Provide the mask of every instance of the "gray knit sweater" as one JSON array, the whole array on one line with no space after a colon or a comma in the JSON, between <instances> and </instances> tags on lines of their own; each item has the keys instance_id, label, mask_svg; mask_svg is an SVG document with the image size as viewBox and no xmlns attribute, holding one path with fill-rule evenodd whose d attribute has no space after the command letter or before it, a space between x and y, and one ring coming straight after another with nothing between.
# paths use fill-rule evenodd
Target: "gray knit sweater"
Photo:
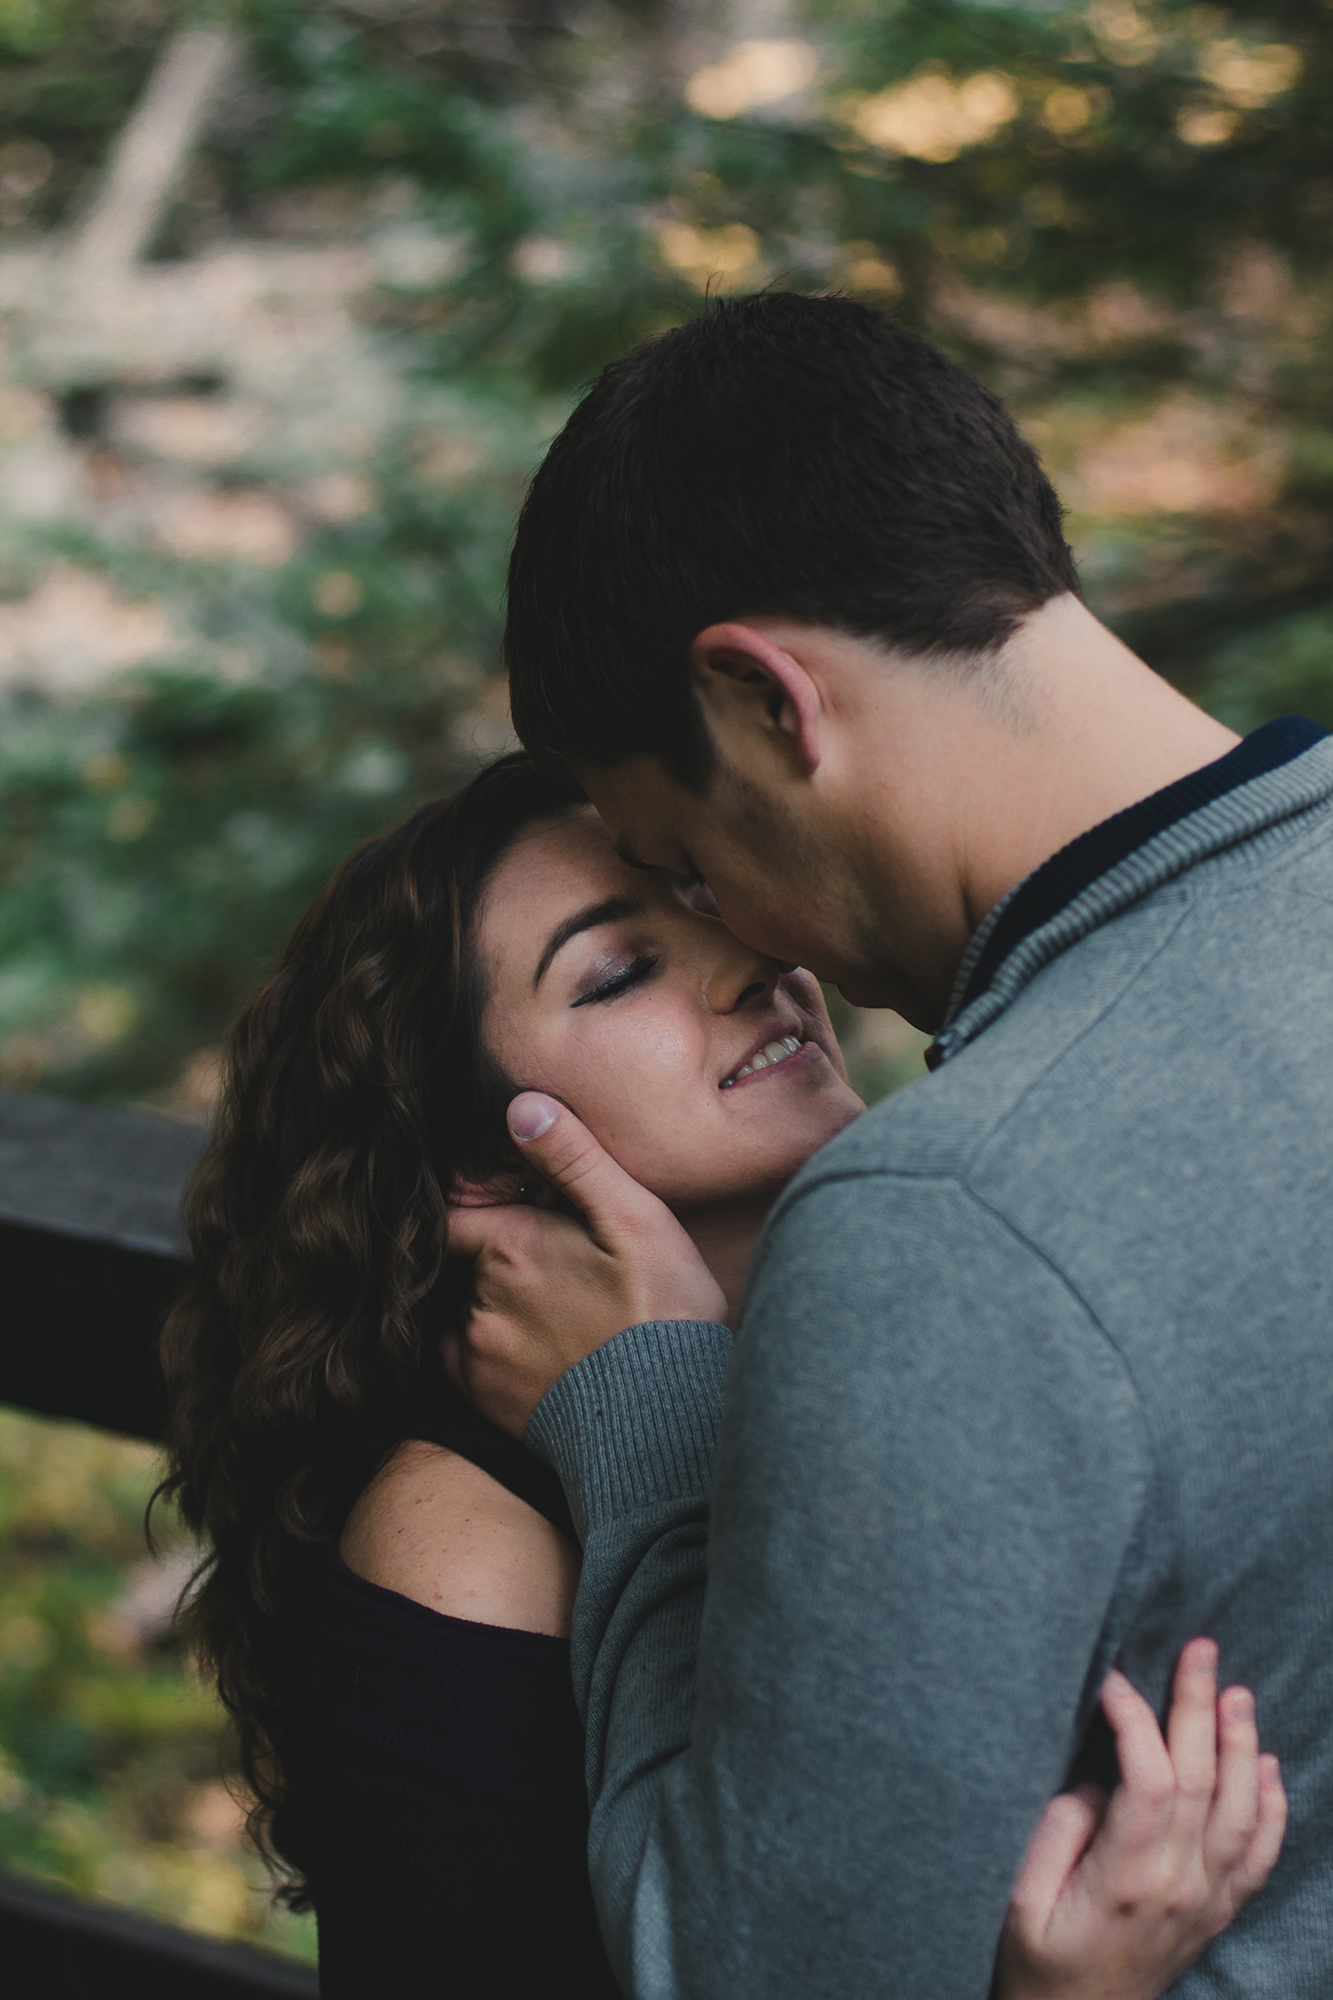
<instances>
[{"instance_id":1,"label":"gray knit sweater","mask_svg":"<svg viewBox=\"0 0 1333 2000\"><path fill-rule=\"evenodd\" d=\"M983 2000L1014 1874L1043 1803L1065 1780L1112 1661L1161 1705L1179 1646L1197 1632L1220 1640L1223 1672L1256 1688L1264 1744L1280 1753L1293 1808L1286 1850L1270 1884L1174 1990L1189 1996L1333 1996L1333 742L1324 740L1164 825L1017 938L976 987L1003 905L973 942L935 1074L860 1120L806 1166L778 1204L759 1247L733 1361L726 1329L688 1322L631 1328L563 1377L537 1409L528 1438L559 1469L587 1543L573 1639L576 1685L587 1724L593 1883L617 1974L638 2000Z\"/></svg>"}]
</instances>

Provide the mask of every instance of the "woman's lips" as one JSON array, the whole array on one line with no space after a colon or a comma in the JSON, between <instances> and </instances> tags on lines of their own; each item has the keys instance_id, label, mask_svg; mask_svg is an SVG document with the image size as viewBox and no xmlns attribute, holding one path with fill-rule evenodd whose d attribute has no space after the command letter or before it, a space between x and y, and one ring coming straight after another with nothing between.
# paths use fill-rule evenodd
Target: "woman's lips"
<instances>
[{"instance_id":1,"label":"woman's lips","mask_svg":"<svg viewBox=\"0 0 1333 2000\"><path fill-rule=\"evenodd\" d=\"M818 1044L792 1035L774 1038L748 1058L718 1087L728 1090L759 1081L776 1071L785 1071L818 1054Z\"/></svg>"}]
</instances>

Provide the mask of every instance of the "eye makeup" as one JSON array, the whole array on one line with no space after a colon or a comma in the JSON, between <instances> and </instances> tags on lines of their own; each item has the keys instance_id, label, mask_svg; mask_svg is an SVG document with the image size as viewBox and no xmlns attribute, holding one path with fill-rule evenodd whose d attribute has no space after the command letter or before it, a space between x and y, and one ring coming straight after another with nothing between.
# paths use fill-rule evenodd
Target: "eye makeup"
<instances>
[{"instance_id":1,"label":"eye makeup","mask_svg":"<svg viewBox=\"0 0 1333 2000\"><path fill-rule=\"evenodd\" d=\"M631 964L622 968L588 992L573 1001L572 1006L579 1007L613 998L645 980L660 962L655 956L641 954L635 957Z\"/></svg>"}]
</instances>

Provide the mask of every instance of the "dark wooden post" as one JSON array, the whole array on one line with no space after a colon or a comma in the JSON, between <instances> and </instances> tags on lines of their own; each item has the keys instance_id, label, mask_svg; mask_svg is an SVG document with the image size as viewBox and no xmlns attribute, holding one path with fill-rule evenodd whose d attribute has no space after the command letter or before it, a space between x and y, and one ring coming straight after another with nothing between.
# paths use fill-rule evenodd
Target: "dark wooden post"
<instances>
[{"instance_id":1,"label":"dark wooden post","mask_svg":"<svg viewBox=\"0 0 1333 2000\"><path fill-rule=\"evenodd\" d=\"M201 1147L200 1133L151 1119L15 1093L0 1093L0 1400L40 1413L76 1419L147 1438L160 1436L165 1402L155 1346L161 1316L182 1278L178 1215L183 1182Z\"/></svg>"}]
</instances>

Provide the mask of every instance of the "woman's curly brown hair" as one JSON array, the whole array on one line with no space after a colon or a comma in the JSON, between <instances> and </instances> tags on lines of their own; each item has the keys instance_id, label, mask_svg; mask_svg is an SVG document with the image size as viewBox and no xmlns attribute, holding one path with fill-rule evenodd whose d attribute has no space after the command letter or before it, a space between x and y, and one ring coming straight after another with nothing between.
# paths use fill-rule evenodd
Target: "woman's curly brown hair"
<instances>
[{"instance_id":1,"label":"woman's curly brown hair","mask_svg":"<svg viewBox=\"0 0 1333 2000\"><path fill-rule=\"evenodd\" d=\"M283 1822L292 1698L303 1614L318 1560L373 1472L402 1436L442 1310L447 1191L458 1171L480 1179L508 1164L503 1115L509 1087L480 1044L483 988L471 941L479 901L497 860L526 824L566 812L580 800L576 788L514 754L483 770L455 799L429 805L352 855L295 930L276 971L233 1027L216 1130L185 1197L191 1275L163 1330L162 1357L171 1397L168 1472L155 1498L173 1498L208 1550L182 1615L187 1640L210 1669L238 1731L241 1772L254 1798L250 1829L298 1908L309 1900L296 1855L284 1854Z\"/></svg>"}]
</instances>

